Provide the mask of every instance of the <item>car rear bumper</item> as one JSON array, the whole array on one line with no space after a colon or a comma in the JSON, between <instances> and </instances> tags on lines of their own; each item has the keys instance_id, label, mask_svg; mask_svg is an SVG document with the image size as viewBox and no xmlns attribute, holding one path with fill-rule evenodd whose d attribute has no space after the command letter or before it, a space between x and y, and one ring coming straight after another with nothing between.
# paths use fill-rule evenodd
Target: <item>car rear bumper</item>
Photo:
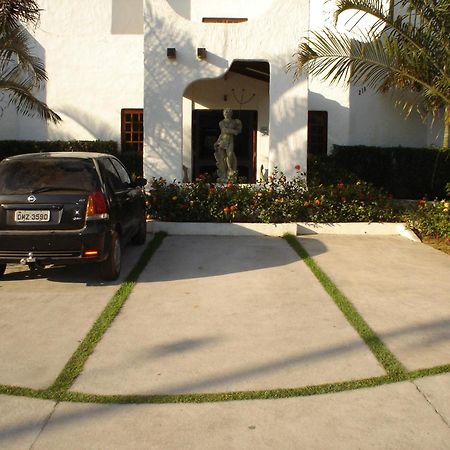
<instances>
[{"instance_id":1,"label":"car rear bumper","mask_svg":"<svg viewBox=\"0 0 450 450\"><path fill-rule=\"evenodd\" d=\"M109 235L105 224L97 223L81 230L71 231L0 231L0 263L37 262L43 264L67 264L94 261L102 261L108 256L107 252ZM91 252L90 256L86 256L86 252Z\"/></svg>"}]
</instances>

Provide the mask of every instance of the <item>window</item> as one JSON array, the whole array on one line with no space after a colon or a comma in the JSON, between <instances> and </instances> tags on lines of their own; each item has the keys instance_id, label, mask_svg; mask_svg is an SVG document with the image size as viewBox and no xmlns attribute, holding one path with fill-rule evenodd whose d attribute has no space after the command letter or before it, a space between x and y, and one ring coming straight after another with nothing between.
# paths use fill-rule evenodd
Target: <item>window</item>
<instances>
[{"instance_id":1,"label":"window","mask_svg":"<svg viewBox=\"0 0 450 450\"><path fill-rule=\"evenodd\" d=\"M136 176L143 176L143 143L144 137L143 114L143 109L123 109L121 116L121 133L122 155L122 161L126 161L126 165L130 171L132 173Z\"/></svg>"},{"instance_id":2,"label":"window","mask_svg":"<svg viewBox=\"0 0 450 450\"><path fill-rule=\"evenodd\" d=\"M121 191L126 187L123 182L119 176L110 159L108 158L102 158L101 161L104 171L104 175L106 179L106 183L108 187L112 192Z\"/></svg>"},{"instance_id":3,"label":"window","mask_svg":"<svg viewBox=\"0 0 450 450\"><path fill-rule=\"evenodd\" d=\"M327 148L328 144L327 140L328 130L328 115L327 111L308 111L308 138L307 149L308 155L327 155Z\"/></svg>"},{"instance_id":4,"label":"window","mask_svg":"<svg viewBox=\"0 0 450 450\"><path fill-rule=\"evenodd\" d=\"M114 167L118 173L121 180L125 186L129 185L131 182L130 178L126 170L120 162L114 159L111 159L112 163Z\"/></svg>"},{"instance_id":5,"label":"window","mask_svg":"<svg viewBox=\"0 0 450 450\"><path fill-rule=\"evenodd\" d=\"M143 149L143 109L122 109L122 124L121 128L122 146L122 152L133 151L142 155Z\"/></svg>"}]
</instances>

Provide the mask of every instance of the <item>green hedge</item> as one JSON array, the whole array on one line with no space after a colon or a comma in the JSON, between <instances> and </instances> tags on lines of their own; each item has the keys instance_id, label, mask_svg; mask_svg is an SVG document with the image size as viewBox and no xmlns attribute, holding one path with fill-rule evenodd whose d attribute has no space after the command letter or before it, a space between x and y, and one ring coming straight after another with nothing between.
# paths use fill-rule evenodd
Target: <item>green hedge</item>
<instances>
[{"instance_id":1,"label":"green hedge","mask_svg":"<svg viewBox=\"0 0 450 450\"><path fill-rule=\"evenodd\" d=\"M22 154L42 152L52 152L61 151L68 152L73 151L106 153L118 156L118 146L116 141L78 141L74 140L70 141L24 141L12 140L10 141L0 141L0 160L12 156Z\"/></svg>"},{"instance_id":2,"label":"green hedge","mask_svg":"<svg viewBox=\"0 0 450 450\"><path fill-rule=\"evenodd\" d=\"M132 174L137 175L142 175L142 160L141 156L134 152L127 152L119 153L118 149L118 145L116 141L79 141L73 140L71 141L0 141L0 161L7 157L21 154L45 152L54 152L58 151L69 152L73 151L105 153L114 155L118 157Z\"/></svg>"},{"instance_id":3,"label":"green hedge","mask_svg":"<svg viewBox=\"0 0 450 450\"><path fill-rule=\"evenodd\" d=\"M352 173L362 180L372 183L377 186L383 188L397 198L403 198L416 199L424 197L431 198L446 198L446 185L450 180L450 149L393 147L389 148L358 146L341 146L335 145L332 158L332 163Z\"/></svg>"}]
</instances>

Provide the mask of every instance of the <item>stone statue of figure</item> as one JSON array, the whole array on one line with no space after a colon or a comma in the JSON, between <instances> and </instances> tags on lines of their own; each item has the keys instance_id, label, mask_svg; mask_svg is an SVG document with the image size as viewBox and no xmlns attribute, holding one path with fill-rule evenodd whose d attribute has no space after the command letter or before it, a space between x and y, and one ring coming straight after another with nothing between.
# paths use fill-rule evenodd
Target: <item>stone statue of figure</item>
<instances>
[{"instance_id":1,"label":"stone statue of figure","mask_svg":"<svg viewBox=\"0 0 450 450\"><path fill-rule=\"evenodd\" d=\"M237 177L237 160L234 151L234 137L242 132L242 122L238 119L233 119L232 117L233 111L228 108L223 110L224 119L220 121L219 125L221 133L214 145L216 162L218 177L217 181L220 182L234 181Z\"/></svg>"}]
</instances>

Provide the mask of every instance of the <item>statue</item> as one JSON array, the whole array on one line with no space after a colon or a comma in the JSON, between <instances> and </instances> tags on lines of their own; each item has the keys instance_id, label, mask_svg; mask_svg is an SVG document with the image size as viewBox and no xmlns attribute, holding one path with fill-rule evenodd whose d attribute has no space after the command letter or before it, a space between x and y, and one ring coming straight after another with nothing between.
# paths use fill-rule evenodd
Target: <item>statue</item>
<instances>
[{"instance_id":1,"label":"statue","mask_svg":"<svg viewBox=\"0 0 450 450\"><path fill-rule=\"evenodd\" d=\"M237 177L237 160L234 151L234 136L240 134L242 131L242 122L238 119L233 119L232 117L233 111L228 108L223 110L224 119L220 121L219 125L221 133L214 145L216 162L218 177L217 181L220 182L234 181Z\"/></svg>"}]
</instances>

